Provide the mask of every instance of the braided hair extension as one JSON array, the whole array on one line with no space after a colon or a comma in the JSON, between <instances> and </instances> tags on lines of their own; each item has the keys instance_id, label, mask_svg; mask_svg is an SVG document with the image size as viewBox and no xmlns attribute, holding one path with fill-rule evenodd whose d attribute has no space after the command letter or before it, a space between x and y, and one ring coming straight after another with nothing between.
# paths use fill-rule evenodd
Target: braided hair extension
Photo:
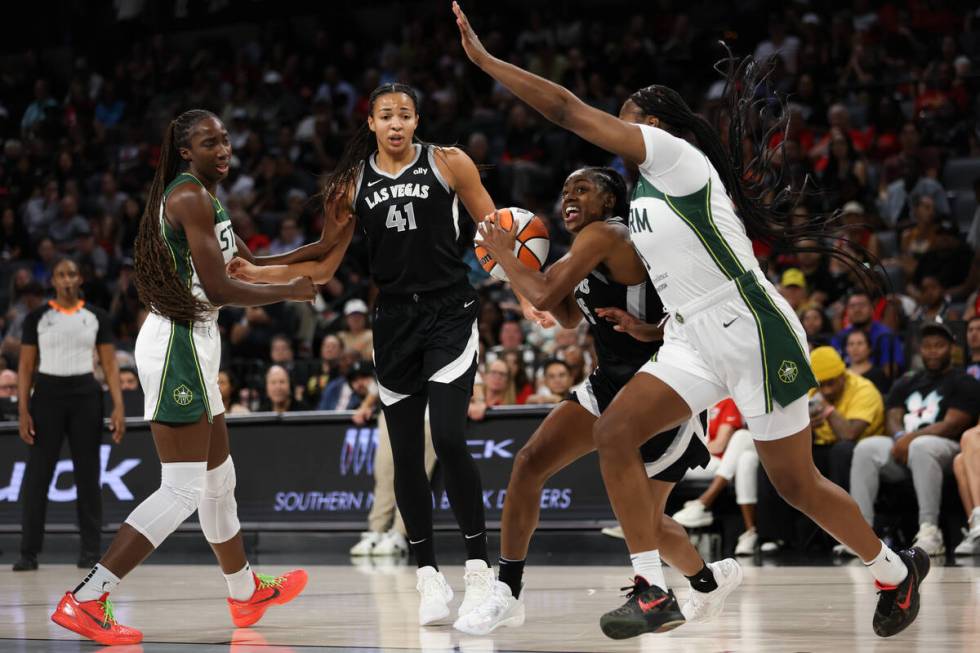
<instances>
[{"instance_id":1,"label":"braided hair extension","mask_svg":"<svg viewBox=\"0 0 980 653\"><path fill-rule=\"evenodd\" d=\"M784 96L773 98L765 89L773 63L759 64L751 55L737 60L723 42L729 56L714 66L725 78L724 100L726 105L727 144L722 138L718 130L703 117L693 112L677 92L666 86L652 85L636 91L629 97L645 114L659 118L668 131L689 132L698 148L707 156L723 182L749 237L792 252L814 252L836 258L857 275L866 288L881 286L884 275L879 273L880 263L858 243L838 234L841 223L841 212L812 213L807 223L793 224L793 209L811 199L815 192L811 187L809 176L796 188L785 180L785 168L782 164L789 114ZM783 140L777 148L768 147L771 138L779 132L783 132ZM746 139L752 146L752 159L745 161L742 147ZM830 236L849 247L835 246L826 242ZM802 245L803 240L814 240L814 244ZM871 266L865 265L864 260L873 261Z\"/></svg>"},{"instance_id":2,"label":"braided hair extension","mask_svg":"<svg viewBox=\"0 0 980 653\"><path fill-rule=\"evenodd\" d=\"M135 281L140 300L151 311L180 323L188 323L205 319L213 309L208 303L194 296L189 285L177 275L173 258L168 245L164 240L161 219L161 205L165 188L180 172L185 165L177 149L190 147L190 134L199 121L211 117L218 119L211 111L194 109L182 113L169 123L164 135L159 162L149 192L134 246Z\"/></svg>"}]
</instances>

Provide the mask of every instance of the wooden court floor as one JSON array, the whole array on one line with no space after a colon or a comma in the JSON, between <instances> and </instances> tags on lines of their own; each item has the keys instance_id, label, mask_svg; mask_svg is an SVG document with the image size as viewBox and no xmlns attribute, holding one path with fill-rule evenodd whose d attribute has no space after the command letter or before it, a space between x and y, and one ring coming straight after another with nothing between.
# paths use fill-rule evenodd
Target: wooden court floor
<instances>
[{"instance_id":1,"label":"wooden court floor","mask_svg":"<svg viewBox=\"0 0 980 653\"><path fill-rule=\"evenodd\" d=\"M257 628L237 630L231 625L224 601L224 582L214 565L145 565L128 577L114 596L117 618L144 631L145 641L141 646L111 648L114 653L145 651L267 653L352 650L364 653L377 650L482 653L513 651L644 651L851 652L980 652L980 567L934 567L923 588L924 601L917 624L899 636L885 641L872 634L870 622L877 596L865 570L859 566L823 567L745 567L745 583L730 599L724 614L713 624L681 627L669 633L616 642L604 637L598 627L599 614L622 603L618 588L627 583L627 567L540 567L528 569L526 597L528 620L523 628L499 630L482 639L453 631L450 625L420 628L416 620L415 571L409 567L309 566L310 582L303 595L289 605L271 609ZM80 578L80 570L68 565L45 565L38 572L16 573L0 569L0 651L96 651L103 649L53 625L48 618L61 593ZM457 594L454 605L462 599L462 568L443 567ZM682 578L668 569L668 578L682 598L687 590ZM266 566L259 571L276 574L286 568Z\"/></svg>"}]
</instances>

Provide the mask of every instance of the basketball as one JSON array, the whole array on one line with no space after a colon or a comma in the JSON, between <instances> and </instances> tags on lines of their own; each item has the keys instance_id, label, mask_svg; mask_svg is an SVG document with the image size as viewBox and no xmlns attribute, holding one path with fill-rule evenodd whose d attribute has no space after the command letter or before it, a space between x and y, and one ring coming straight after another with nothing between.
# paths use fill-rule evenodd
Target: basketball
<instances>
[{"instance_id":1,"label":"basketball","mask_svg":"<svg viewBox=\"0 0 980 653\"><path fill-rule=\"evenodd\" d=\"M518 260L533 270L540 270L547 258L550 247L550 241L547 227L543 220L526 209L512 207L498 210L496 214L496 219L502 228L510 230L516 219L517 230L514 253ZM474 244L475 254L482 268L494 278L503 281L508 281L506 273L481 244L482 238L481 234L477 233Z\"/></svg>"}]
</instances>

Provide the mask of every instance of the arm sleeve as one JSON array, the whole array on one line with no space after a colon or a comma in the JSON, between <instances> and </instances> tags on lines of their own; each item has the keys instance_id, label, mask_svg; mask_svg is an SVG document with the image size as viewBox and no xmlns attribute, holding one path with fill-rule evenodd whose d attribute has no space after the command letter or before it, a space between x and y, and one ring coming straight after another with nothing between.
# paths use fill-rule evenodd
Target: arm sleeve
<instances>
[{"instance_id":1,"label":"arm sleeve","mask_svg":"<svg viewBox=\"0 0 980 653\"><path fill-rule=\"evenodd\" d=\"M23 321L22 326L21 343L24 344L38 346L38 325L40 317L47 308L33 311L27 315Z\"/></svg>"},{"instance_id":2,"label":"arm sleeve","mask_svg":"<svg viewBox=\"0 0 980 653\"><path fill-rule=\"evenodd\" d=\"M645 149L645 158L639 169L662 193L673 196L684 196L700 190L708 182L710 171L705 155L685 140L674 136L662 129L646 125L638 125L643 136Z\"/></svg>"},{"instance_id":3,"label":"arm sleeve","mask_svg":"<svg viewBox=\"0 0 980 653\"><path fill-rule=\"evenodd\" d=\"M114 339L112 329L111 321L107 313L100 308L96 307L91 308L98 322L98 328L96 336L96 344L114 344Z\"/></svg>"}]
</instances>

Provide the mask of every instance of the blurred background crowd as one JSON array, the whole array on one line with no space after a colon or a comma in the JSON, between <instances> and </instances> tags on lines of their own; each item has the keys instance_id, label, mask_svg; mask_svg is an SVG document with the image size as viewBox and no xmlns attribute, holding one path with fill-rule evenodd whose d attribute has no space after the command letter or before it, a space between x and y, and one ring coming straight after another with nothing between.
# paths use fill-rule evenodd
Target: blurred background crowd
<instances>
[{"instance_id":1,"label":"blurred background crowd","mask_svg":"<svg viewBox=\"0 0 980 653\"><path fill-rule=\"evenodd\" d=\"M367 96L380 82L407 81L421 92L421 138L463 147L480 166L484 182L498 206L523 206L550 222L553 260L567 249L568 237L556 217L556 199L564 176L581 165L623 165L543 120L465 61L447 5L428 2L370 2L357 7L326 5L316 15L294 3L118 0L112 3L61 3L44 10L45 34L12 35L0 58L0 368L15 369L21 322L49 296L51 266L60 256L74 257L83 272L85 300L110 311L122 368L132 369L131 347L144 314L132 281L132 246L166 122L186 107L209 107L226 122L234 150L231 171L219 194L240 236L256 254L284 252L318 236L322 220L318 189L354 128L364 121ZM817 194L796 210L799 221L812 212L841 211L843 228L824 237L844 248L855 241L883 262L882 290L865 294L847 270L819 255L794 255L756 242L756 254L801 316L813 346L832 344L850 366L871 376L883 393L903 373L920 365L913 325L925 319L946 321L957 336L954 364L980 357L980 335L967 343L963 321L978 313L980 278L980 157L980 12L973 3L912 0L893 2L682 2L661 0L640 7L624 2L543 3L473 2L467 7L490 51L567 86L591 104L614 113L633 90L654 82L673 86L705 117L719 118L723 87L712 65L725 54L717 42L723 38L738 55L774 56L775 70L757 94L765 103L788 97L789 129L758 147L781 148L780 165L792 184L810 177ZM221 309L228 410L354 409L371 389L371 288L362 244L356 240L336 279L323 286L316 304ZM554 401L587 375L594 357L585 330L542 329L523 320L511 293L485 276L472 259L473 280L481 290L481 376L485 405ZM136 376L127 372L123 386L138 392Z\"/></svg>"}]
</instances>

